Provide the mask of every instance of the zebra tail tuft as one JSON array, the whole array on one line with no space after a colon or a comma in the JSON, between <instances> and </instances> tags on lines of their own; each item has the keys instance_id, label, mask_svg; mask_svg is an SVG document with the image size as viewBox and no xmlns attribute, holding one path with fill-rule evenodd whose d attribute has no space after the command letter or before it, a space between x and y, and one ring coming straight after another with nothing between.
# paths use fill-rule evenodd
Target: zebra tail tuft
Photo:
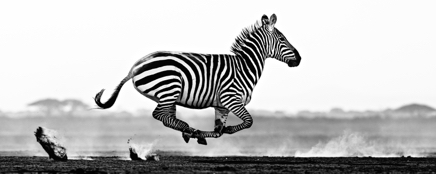
<instances>
[{"instance_id":1,"label":"zebra tail tuft","mask_svg":"<svg viewBox=\"0 0 436 174\"><path fill-rule=\"evenodd\" d=\"M104 89L101 90L101 91L97 93L94 99L95 102L99 108L95 108L98 109L106 109L112 107L115 101L114 99L111 103L110 99L111 100L110 98L106 103L102 103L101 100L101 96L102 96L104 91L106 90Z\"/></svg>"},{"instance_id":2,"label":"zebra tail tuft","mask_svg":"<svg viewBox=\"0 0 436 174\"><path fill-rule=\"evenodd\" d=\"M99 108L100 109L105 109L109 108L113 106L116 100L121 89L125 82L129 80L131 78L130 75L126 77L125 77L116 88L110 97L105 103L101 102L101 96L102 96L105 89L103 89L99 92L96 95L94 99L95 102Z\"/></svg>"}]
</instances>

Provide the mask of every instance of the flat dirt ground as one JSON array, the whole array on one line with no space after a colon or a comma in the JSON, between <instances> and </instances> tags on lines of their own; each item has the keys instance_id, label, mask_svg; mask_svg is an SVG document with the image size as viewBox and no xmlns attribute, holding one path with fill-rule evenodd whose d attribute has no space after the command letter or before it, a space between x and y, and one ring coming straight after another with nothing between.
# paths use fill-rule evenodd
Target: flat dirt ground
<instances>
[{"instance_id":1,"label":"flat dirt ground","mask_svg":"<svg viewBox=\"0 0 436 174\"><path fill-rule=\"evenodd\" d=\"M0 169L1 173L436 173L436 158L410 158L405 157L397 158L346 157L342 158L304 158L282 157L208 157L173 155L164 155L160 156L160 161L137 161L123 160L117 157L89 157L93 160L71 160L63 162L50 160L46 157L0 156Z\"/></svg>"}]
</instances>

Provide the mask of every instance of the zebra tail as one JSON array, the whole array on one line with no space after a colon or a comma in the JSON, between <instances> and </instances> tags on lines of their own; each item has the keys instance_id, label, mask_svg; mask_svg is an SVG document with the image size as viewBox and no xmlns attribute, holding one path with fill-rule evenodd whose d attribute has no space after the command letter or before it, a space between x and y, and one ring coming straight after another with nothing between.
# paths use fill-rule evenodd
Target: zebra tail
<instances>
[{"instance_id":1,"label":"zebra tail","mask_svg":"<svg viewBox=\"0 0 436 174\"><path fill-rule=\"evenodd\" d=\"M131 77L130 73L129 75L124 78L119 84L114 91L110 97L105 103L101 102L101 96L102 96L105 89L103 89L99 92L96 95L94 99L95 102L99 108L100 109L106 109L112 107L116 100L121 89L125 82L127 82Z\"/></svg>"}]
</instances>

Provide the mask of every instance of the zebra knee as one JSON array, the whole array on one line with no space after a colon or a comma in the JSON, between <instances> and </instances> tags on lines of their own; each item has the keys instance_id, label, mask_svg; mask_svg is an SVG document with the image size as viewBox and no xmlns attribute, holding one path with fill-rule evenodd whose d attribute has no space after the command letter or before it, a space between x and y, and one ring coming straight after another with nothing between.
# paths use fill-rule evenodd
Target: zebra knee
<instances>
[{"instance_id":1,"label":"zebra knee","mask_svg":"<svg viewBox=\"0 0 436 174\"><path fill-rule=\"evenodd\" d=\"M157 119L155 120L163 121L162 118L162 114L159 114L159 112L155 111L152 113L153 118Z\"/></svg>"},{"instance_id":2,"label":"zebra knee","mask_svg":"<svg viewBox=\"0 0 436 174\"><path fill-rule=\"evenodd\" d=\"M253 124L253 119L248 119L244 121L245 125L245 129L250 128Z\"/></svg>"}]
</instances>

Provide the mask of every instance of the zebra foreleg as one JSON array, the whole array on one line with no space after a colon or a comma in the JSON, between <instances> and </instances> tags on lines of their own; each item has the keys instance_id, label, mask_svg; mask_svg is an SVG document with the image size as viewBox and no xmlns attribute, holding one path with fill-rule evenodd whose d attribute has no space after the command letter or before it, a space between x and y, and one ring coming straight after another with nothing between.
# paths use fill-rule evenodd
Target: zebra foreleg
<instances>
[{"instance_id":1,"label":"zebra foreleg","mask_svg":"<svg viewBox=\"0 0 436 174\"><path fill-rule=\"evenodd\" d=\"M235 115L243 121L241 124L233 126L224 126L223 130L222 128L222 133L232 134L241 130L246 129L251 127L253 123L253 120L251 116L247 110L245 108L243 104L235 104L228 107Z\"/></svg>"},{"instance_id":2,"label":"zebra foreleg","mask_svg":"<svg viewBox=\"0 0 436 174\"><path fill-rule=\"evenodd\" d=\"M168 120L167 122L171 122L179 121L178 125L179 124L187 124L176 127L170 125L176 125L174 124L167 124L163 121L165 126L178 130L182 131L182 136L186 143L188 143L191 137L192 138L197 138L197 142L200 144L207 145L207 142L205 138L216 138L220 137L223 133L223 129L225 126L226 121L228 116L229 110L225 108L215 108L215 127L214 131L202 131L192 128L186 123L176 118L175 117L175 107L174 105L174 109L169 109L173 112L171 118L174 118L174 120Z\"/></svg>"},{"instance_id":3,"label":"zebra foreleg","mask_svg":"<svg viewBox=\"0 0 436 174\"><path fill-rule=\"evenodd\" d=\"M194 133L196 137L201 138L216 138L221 137L223 133L232 134L239 131L243 129L246 129L251 127L253 123L253 120L251 116L242 104L235 104L228 108L230 108L230 110L229 110L225 108L215 108L216 119L215 122L215 130L213 131L200 131L198 130ZM226 120L230 111L231 111L239 118L244 122L240 124L233 126L225 126ZM218 121L218 118L220 118L220 121ZM220 133L219 129L221 129Z\"/></svg>"},{"instance_id":4,"label":"zebra foreleg","mask_svg":"<svg viewBox=\"0 0 436 174\"><path fill-rule=\"evenodd\" d=\"M204 138L218 138L222 136L222 131L225 126L226 121L228 117L229 110L225 108L219 107L215 107L215 124L214 131L205 131L195 130L192 134L184 133L183 134L183 138L184 138L186 142L188 142L190 138L197 138L197 142L200 144L207 145L206 139Z\"/></svg>"},{"instance_id":5,"label":"zebra foreleg","mask_svg":"<svg viewBox=\"0 0 436 174\"><path fill-rule=\"evenodd\" d=\"M201 144L206 143L205 137L206 138L217 138L221 137L223 128L225 127L226 121L228 117L228 113L231 112L227 109L222 107L215 107L215 124L214 131L205 131L195 130L195 131L192 135L192 137L198 138L198 143ZM185 139L185 135L184 133L184 137Z\"/></svg>"},{"instance_id":6,"label":"zebra foreleg","mask_svg":"<svg viewBox=\"0 0 436 174\"><path fill-rule=\"evenodd\" d=\"M229 110L225 108L215 107L215 123L214 132L216 132L220 134L222 134L222 131L225 126L227 118L228 118L228 113L230 112Z\"/></svg>"}]
</instances>

